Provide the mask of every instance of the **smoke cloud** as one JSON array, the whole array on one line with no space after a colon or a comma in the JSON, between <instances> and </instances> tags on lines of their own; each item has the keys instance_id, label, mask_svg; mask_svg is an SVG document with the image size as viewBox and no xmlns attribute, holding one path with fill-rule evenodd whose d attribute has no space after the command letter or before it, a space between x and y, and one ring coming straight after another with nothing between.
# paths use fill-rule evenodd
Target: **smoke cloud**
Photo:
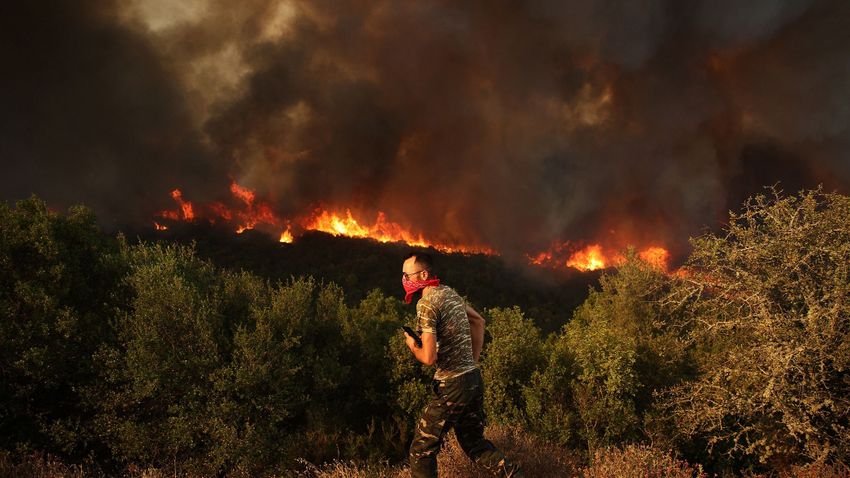
<instances>
[{"instance_id":1,"label":"smoke cloud","mask_svg":"<svg viewBox=\"0 0 850 478\"><path fill-rule=\"evenodd\" d=\"M665 244L675 250L705 225L714 226L747 197L778 181L786 192L823 184L827 190L850 191L850 3L839 0L736 1L601 1L376 2L251 0L247 2L136 0L129 2L84 1L5 5L1 20L4 73L0 79L0 153L3 199L16 199L36 192L55 204L87 203L108 220L149 222L154 212L170 205L168 192L177 186L193 201L225 200L231 178L269 200L282 218L302 214L317 206L349 208L368 217L383 210L389 218L438 241L483 244L512 255L545 249L552 241L585 240Z\"/></svg>"}]
</instances>

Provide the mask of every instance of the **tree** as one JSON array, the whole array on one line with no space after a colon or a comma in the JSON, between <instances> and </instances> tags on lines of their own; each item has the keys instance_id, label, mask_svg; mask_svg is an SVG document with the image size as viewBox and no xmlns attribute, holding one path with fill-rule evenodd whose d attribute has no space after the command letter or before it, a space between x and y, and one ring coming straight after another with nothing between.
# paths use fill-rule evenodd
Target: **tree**
<instances>
[{"instance_id":1,"label":"tree","mask_svg":"<svg viewBox=\"0 0 850 478\"><path fill-rule=\"evenodd\" d=\"M664 400L686 437L705 437L711 445L731 456L756 458L762 462L782 463L789 461L835 459L846 461L850 452L850 284L850 198L815 190L788 197L775 190L768 196L760 195L748 200L740 214L732 213L723 235L707 234L692 241L694 251L667 301L692 325L693 355L699 367L699 379L674 387Z\"/></svg>"},{"instance_id":2,"label":"tree","mask_svg":"<svg viewBox=\"0 0 850 478\"><path fill-rule=\"evenodd\" d=\"M80 458L101 453L90 421L93 411L82 402L81 391L96 379L96 368L91 358L100 345L113 339L111 328L113 318L126 304L126 291L120 279L127 269L118 252L117 242L101 233L91 212L84 207L73 207L64 215L50 211L44 201L34 197L17 203L15 209L0 203L0 448L24 450L31 449L48 451L69 457Z\"/></svg>"},{"instance_id":3,"label":"tree","mask_svg":"<svg viewBox=\"0 0 850 478\"><path fill-rule=\"evenodd\" d=\"M486 330L492 339L488 342L482 354L482 373L485 385L485 410L491 421L515 425L525 425L525 399L522 388L529 382L534 372L543 367L546 359L540 332L531 319L525 317L518 307L504 309L497 308L488 310Z\"/></svg>"},{"instance_id":4,"label":"tree","mask_svg":"<svg viewBox=\"0 0 850 478\"><path fill-rule=\"evenodd\" d=\"M213 380L225 361L220 335L226 324L220 313L220 278L210 264L196 258L191 248L176 246L167 247L140 245L131 247L124 245L123 254L131 269L123 282L133 291L128 309L118 316L115 323L116 344L104 344L96 356L101 374L100 380L88 390L88 399L99 411L96 423L117 459L162 465L177 460L190 463L200 449L207 450L211 440L204 424L208 418L209 404L214 391Z\"/></svg>"},{"instance_id":5,"label":"tree","mask_svg":"<svg viewBox=\"0 0 850 478\"><path fill-rule=\"evenodd\" d=\"M564 328L562 333L551 337L548 346L548 363L532 376L525 389L528 421L535 431L561 443L591 449L643 438L657 424L651 423L655 405L655 393L690 376L681 330L675 314L669 314L663 301L669 291L670 277L640 259L630 250L624 264L600 278L600 289L591 291L587 299L575 312L573 318Z\"/></svg>"}]
</instances>

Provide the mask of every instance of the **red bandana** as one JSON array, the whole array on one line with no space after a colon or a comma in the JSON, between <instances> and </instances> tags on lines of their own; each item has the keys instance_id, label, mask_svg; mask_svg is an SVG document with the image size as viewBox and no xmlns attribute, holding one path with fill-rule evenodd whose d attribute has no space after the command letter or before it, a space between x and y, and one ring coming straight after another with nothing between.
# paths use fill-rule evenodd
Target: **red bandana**
<instances>
[{"instance_id":1,"label":"red bandana","mask_svg":"<svg viewBox=\"0 0 850 478\"><path fill-rule=\"evenodd\" d=\"M402 278L402 282L404 289L406 293L405 298L405 303L410 304L412 300L413 294L422 289L429 286L436 286L440 285L440 280L436 277L428 280L420 281L413 281Z\"/></svg>"}]
</instances>

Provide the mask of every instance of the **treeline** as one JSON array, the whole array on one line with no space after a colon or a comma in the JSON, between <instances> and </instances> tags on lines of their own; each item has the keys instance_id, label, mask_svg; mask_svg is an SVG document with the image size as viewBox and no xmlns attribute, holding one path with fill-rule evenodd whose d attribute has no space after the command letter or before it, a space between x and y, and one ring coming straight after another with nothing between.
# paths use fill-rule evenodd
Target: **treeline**
<instances>
[{"instance_id":1,"label":"treeline","mask_svg":"<svg viewBox=\"0 0 850 478\"><path fill-rule=\"evenodd\" d=\"M336 237L319 231L307 231L291 244L278 243L277 237L259 231L249 230L237 235L230 228L201 221L193 223L174 223L165 231L156 231L150 228L127 231L128 240L170 244L177 243L192 246L199 257L210 260L216 266L233 270L245 270L271 281L286 280L292 277L310 276L342 286L347 303L357 303L377 288L389 296L400 296L400 263L411 249L426 251L438 259L440 278L458 289L472 302L490 307L520 306L545 333L557 331L569 319L571 311L586 299L589 286L597 283L601 272L581 273L573 269L557 270L527 267L526 257L507 260L501 257L478 254L445 254L433 249L413 248L403 243L380 243L371 239Z\"/></svg>"},{"instance_id":2,"label":"treeline","mask_svg":"<svg viewBox=\"0 0 850 478\"><path fill-rule=\"evenodd\" d=\"M181 470L206 475L240 472L255 475L287 472L304 460L317 464L330 459L397 460L404 456L415 418L427 398L430 370L417 365L404 346L397 326L412 319L410 308L376 290L352 304L339 286L303 277L277 282L213 266L188 246L135 243L101 234L90 211L75 207L64 215L51 212L36 198L0 208L0 446L11 458L46 451L70 462L88 462L112 473L131 464ZM850 197L810 190L795 196L757 196L731 217L724 233L693 239L693 252L683 269L669 275L656 270L635 258L605 277L562 329L547 335L518 307L488 308L488 337L482 359L489 421L517 426L547 441L588 455L607 446L649 441L715 471L780 470L810 462L848 463L850 448L850 276Z\"/></svg>"}]
</instances>

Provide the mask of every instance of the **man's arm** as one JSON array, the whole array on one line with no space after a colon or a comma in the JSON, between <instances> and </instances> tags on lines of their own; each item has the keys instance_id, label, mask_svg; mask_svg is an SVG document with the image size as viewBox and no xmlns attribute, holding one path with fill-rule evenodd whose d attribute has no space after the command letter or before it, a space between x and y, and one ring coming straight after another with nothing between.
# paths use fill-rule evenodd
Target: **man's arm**
<instances>
[{"instance_id":1,"label":"man's arm","mask_svg":"<svg viewBox=\"0 0 850 478\"><path fill-rule=\"evenodd\" d=\"M432 365L436 362L437 356L436 341L435 334L424 332L419 335L422 341L422 347L417 347L414 339L405 332L406 343L418 361L426 365Z\"/></svg>"},{"instance_id":2,"label":"man's arm","mask_svg":"<svg viewBox=\"0 0 850 478\"><path fill-rule=\"evenodd\" d=\"M485 320L478 312L468 305L466 305L466 311L469 322L472 341L473 357L475 362L478 362L479 357L484 341L484 336Z\"/></svg>"}]
</instances>

